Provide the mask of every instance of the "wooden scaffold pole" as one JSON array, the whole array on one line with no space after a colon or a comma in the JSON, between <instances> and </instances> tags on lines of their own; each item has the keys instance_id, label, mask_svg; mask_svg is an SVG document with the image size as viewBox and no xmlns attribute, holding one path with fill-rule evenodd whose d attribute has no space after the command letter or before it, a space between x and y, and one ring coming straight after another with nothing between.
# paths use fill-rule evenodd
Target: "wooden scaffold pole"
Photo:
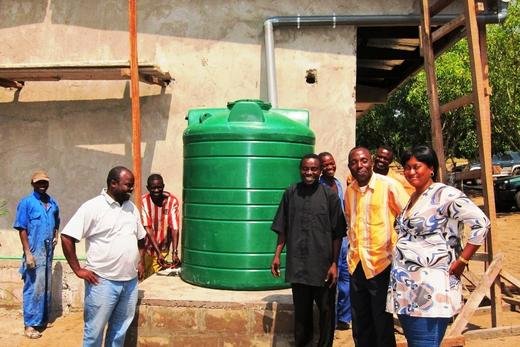
<instances>
[{"instance_id":1,"label":"wooden scaffold pole","mask_svg":"<svg viewBox=\"0 0 520 347\"><path fill-rule=\"evenodd\" d=\"M492 168L491 128L490 105L490 96L489 71L487 59L486 38L486 28L484 24L478 24L476 16L479 11L483 11L485 8L479 8L475 0L466 0L465 8L467 37L472 75L474 106L476 116L479 146L479 151L482 168L482 187L484 202L484 210L491 222L491 228L487 238L486 247L488 258L487 264L491 263L495 257L496 253L493 245L498 243L497 236L495 202L494 197ZM501 307L501 298L500 279L498 276L490 287L491 303L491 318L493 327L500 325Z\"/></svg>"},{"instance_id":2,"label":"wooden scaffold pole","mask_svg":"<svg viewBox=\"0 0 520 347\"><path fill-rule=\"evenodd\" d=\"M439 170L439 182L446 182L446 170L442 130L441 113L435 68L435 57L434 55L431 31L429 0L422 0L421 5L422 22L420 28L420 36L422 44L424 59L424 66L426 74L426 80L431 121L432 146L437 154L440 165Z\"/></svg>"},{"instance_id":3,"label":"wooden scaffold pole","mask_svg":"<svg viewBox=\"0 0 520 347\"><path fill-rule=\"evenodd\" d=\"M477 13L484 11L484 3L473 0L464 0L464 13L452 21L439 28L432 33L430 19L454 0L438 0L430 7L430 0L422 0L421 14L422 12L421 36L430 108L432 127L432 142L441 163L445 163L443 144L441 118L441 114L462 106L472 103L474 108L477 126L480 159L482 166L481 174L484 200L484 211L490 219L491 230L488 234L484 256L486 263L486 271L481 282L473 292L452 325L447 336L460 336L488 290L490 290L492 327L496 327L500 325L502 295L500 284L500 275L503 265L503 256L497 252L493 246L497 244L496 215L493 186L491 144L490 91L486 43L486 29L485 24L479 24L477 20ZM440 106L435 71L435 55L432 37L439 38L460 25L465 25L469 52L472 80L472 93ZM445 165L442 165L441 180L445 178ZM513 284L517 281L509 276Z\"/></svg>"},{"instance_id":4,"label":"wooden scaffold pole","mask_svg":"<svg viewBox=\"0 0 520 347\"><path fill-rule=\"evenodd\" d=\"M131 103L132 125L132 147L133 171L135 180L134 185L134 201L139 210L141 209L141 132L140 111L139 88L138 53L137 55L137 37L136 0L129 0L129 7L128 11L129 15L130 58L131 90Z\"/></svg>"}]
</instances>

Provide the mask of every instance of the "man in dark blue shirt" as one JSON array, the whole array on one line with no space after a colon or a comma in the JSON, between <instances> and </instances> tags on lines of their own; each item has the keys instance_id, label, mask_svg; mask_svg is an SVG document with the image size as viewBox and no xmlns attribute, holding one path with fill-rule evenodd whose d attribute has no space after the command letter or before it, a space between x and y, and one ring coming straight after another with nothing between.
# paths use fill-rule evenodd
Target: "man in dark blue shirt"
<instances>
[{"instance_id":1,"label":"man in dark blue shirt","mask_svg":"<svg viewBox=\"0 0 520 347\"><path fill-rule=\"evenodd\" d=\"M20 270L24 282L23 293L23 310L25 330L24 335L32 339L41 337L40 331L46 327L49 319L51 292L52 265L53 251L57 241L57 234L60 222L58 203L46 193L49 186L49 178L46 172L40 170L33 173L31 180L31 184L34 190L31 194L23 198L17 206L16 218L13 227L18 230L24 253Z\"/></svg>"},{"instance_id":2,"label":"man in dark blue shirt","mask_svg":"<svg viewBox=\"0 0 520 347\"><path fill-rule=\"evenodd\" d=\"M341 240L346 234L346 223L337 193L318 182L321 171L321 164L318 156L314 154L308 154L303 157L300 163L300 172L302 181L287 188L282 198L271 228L279 235L271 267L271 273L276 277L280 276L280 256L283 249L287 245L285 281L291 283L293 297L295 325L294 332L296 346L305 346L312 342L313 336L313 301L317 304L319 312L320 335L318 346L332 346L334 331L334 320L336 284L338 275L337 268L337 261Z\"/></svg>"},{"instance_id":3,"label":"man in dark blue shirt","mask_svg":"<svg viewBox=\"0 0 520 347\"><path fill-rule=\"evenodd\" d=\"M338 281L337 285L338 291L336 309L336 329L341 330L348 330L352 319L350 297L350 275L348 271L346 260L348 245L348 237L344 236L342 240L339 254L338 265ZM336 170L336 165L335 160L331 153L327 152L321 152L319 156L322 166L322 173L319 180L321 184L323 184L329 187L338 194L340 200L342 211L344 211L344 204L343 202L344 194L341 182L336 178L334 177Z\"/></svg>"}]
</instances>

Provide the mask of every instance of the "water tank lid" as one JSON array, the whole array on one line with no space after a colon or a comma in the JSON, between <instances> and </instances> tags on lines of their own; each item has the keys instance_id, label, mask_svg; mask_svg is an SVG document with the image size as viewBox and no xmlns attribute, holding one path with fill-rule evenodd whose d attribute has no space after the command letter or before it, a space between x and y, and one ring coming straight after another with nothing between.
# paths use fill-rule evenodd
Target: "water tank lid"
<instances>
[{"instance_id":1,"label":"water tank lid","mask_svg":"<svg viewBox=\"0 0 520 347\"><path fill-rule=\"evenodd\" d=\"M271 109L272 107L271 103L258 99L241 99L230 102L227 103L227 109L232 110L235 105L239 103L253 103L255 104L263 110L267 111Z\"/></svg>"},{"instance_id":2,"label":"water tank lid","mask_svg":"<svg viewBox=\"0 0 520 347\"><path fill-rule=\"evenodd\" d=\"M230 104L229 102L227 105L228 109L230 109L230 113L228 118L228 122L265 122L264 111L268 111L272 105L266 104L260 100L241 100Z\"/></svg>"}]
</instances>

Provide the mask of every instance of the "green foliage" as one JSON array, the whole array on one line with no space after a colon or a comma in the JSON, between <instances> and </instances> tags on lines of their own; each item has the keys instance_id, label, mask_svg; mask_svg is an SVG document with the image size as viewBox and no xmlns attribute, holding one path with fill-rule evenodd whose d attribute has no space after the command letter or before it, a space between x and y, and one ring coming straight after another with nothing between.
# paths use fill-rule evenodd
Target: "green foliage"
<instances>
[{"instance_id":1,"label":"green foliage","mask_svg":"<svg viewBox=\"0 0 520 347\"><path fill-rule=\"evenodd\" d=\"M493 144L497 153L506 150L520 150L520 101L517 99L520 94L520 57L518 53L520 50L520 5L517 1L510 5L507 19L503 25L493 25L488 30L488 51L490 70L490 78L492 86L491 108L493 131Z\"/></svg>"},{"instance_id":2,"label":"green foliage","mask_svg":"<svg viewBox=\"0 0 520 347\"><path fill-rule=\"evenodd\" d=\"M520 146L520 84L520 31L520 5L516 2L511 4L508 17L504 24L488 26L488 53L490 76L493 92L491 99L492 127L492 137L493 151L518 150ZM425 74L422 70L406 82L390 96L387 103L376 107L357 122L357 144L373 149L382 144L386 144L395 149L397 156L404 148L423 143L431 143L431 126ZM439 90L440 103L443 104L470 93L472 89L470 64L466 40L461 40L436 60L436 71ZM443 139L447 158L455 157L478 158L478 147L476 125L473 106L467 106L442 115Z\"/></svg>"}]
</instances>

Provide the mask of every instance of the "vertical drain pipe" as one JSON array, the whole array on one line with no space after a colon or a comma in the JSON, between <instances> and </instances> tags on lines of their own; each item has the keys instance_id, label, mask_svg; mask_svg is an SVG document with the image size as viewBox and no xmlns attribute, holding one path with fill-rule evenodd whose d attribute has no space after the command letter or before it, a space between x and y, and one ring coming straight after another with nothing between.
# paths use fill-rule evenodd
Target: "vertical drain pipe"
<instances>
[{"instance_id":1,"label":"vertical drain pipe","mask_svg":"<svg viewBox=\"0 0 520 347\"><path fill-rule=\"evenodd\" d=\"M273 108L277 108L278 104L277 89L276 73L275 69L276 67L275 62L274 45L273 24L271 19L267 19L264 23L265 41L265 56L266 60L267 82L268 101L270 102Z\"/></svg>"},{"instance_id":2,"label":"vertical drain pipe","mask_svg":"<svg viewBox=\"0 0 520 347\"><path fill-rule=\"evenodd\" d=\"M299 29L303 26L331 26L334 28L338 25L365 26L419 26L421 22L421 15L337 15L336 14L324 16L284 16L270 17L264 21L265 55L267 75L267 84L268 100L274 109L278 107L278 101L275 60L274 43L274 26L281 27L296 27ZM478 15L477 18L481 23L501 23L506 19L508 12L508 0L496 0L497 4L497 12L483 13ZM438 25L446 23L456 18L456 15L450 14L441 14L432 18L432 22Z\"/></svg>"}]
</instances>

